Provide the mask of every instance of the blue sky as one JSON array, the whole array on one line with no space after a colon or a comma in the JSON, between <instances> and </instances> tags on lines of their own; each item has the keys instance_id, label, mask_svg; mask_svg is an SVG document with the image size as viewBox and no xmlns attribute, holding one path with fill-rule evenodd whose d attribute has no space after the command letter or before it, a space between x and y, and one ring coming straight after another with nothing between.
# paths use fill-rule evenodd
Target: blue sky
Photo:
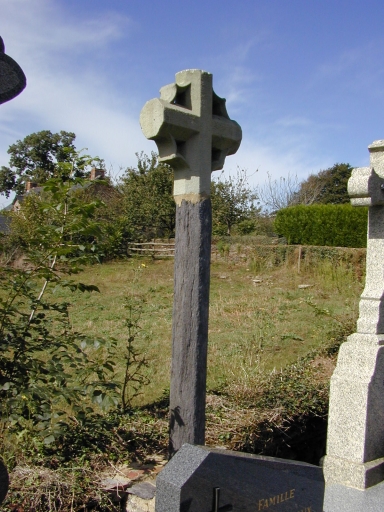
<instances>
[{"instance_id":1,"label":"blue sky","mask_svg":"<svg viewBox=\"0 0 384 512\"><path fill-rule=\"evenodd\" d=\"M88 153L104 158L113 175L136 162L135 152L156 150L155 144L142 135L138 120L141 108L147 100L158 96L159 87L173 82L176 71L188 68L200 68L212 73L215 93L226 98L229 116L237 121L243 129L243 142L237 154L226 159L225 170L233 174L238 166L247 169L252 184L263 183L269 173L276 178L290 174L302 179L337 162L347 162L354 166L368 166L367 146L374 140L384 138L384 2L377 0L225 0L186 1L161 0L0 0L0 34L4 40L7 53L21 65L27 77L28 85L24 92L15 99L0 106L0 165L8 165L8 146L31 133L45 129L54 132L64 130L76 132L76 148L88 148Z\"/></svg>"}]
</instances>

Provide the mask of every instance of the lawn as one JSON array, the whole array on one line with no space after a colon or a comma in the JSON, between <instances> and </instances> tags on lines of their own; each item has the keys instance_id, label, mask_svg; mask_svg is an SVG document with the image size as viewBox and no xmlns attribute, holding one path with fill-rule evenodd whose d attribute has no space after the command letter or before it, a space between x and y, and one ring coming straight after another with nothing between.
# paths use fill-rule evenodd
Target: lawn
<instances>
[{"instance_id":1,"label":"lawn","mask_svg":"<svg viewBox=\"0 0 384 512\"><path fill-rule=\"evenodd\" d=\"M343 258L336 249L332 257L311 258L305 257L298 268L297 251L295 247L290 257L260 256L256 249L232 246L212 257L206 424L206 445L292 459L317 464L325 452L329 382L339 345L355 328L359 297L364 283L363 256L351 251L352 258ZM11 486L4 508L9 512L16 510L51 510L49 501L53 495L60 511L84 510L86 504L105 504L110 499L99 487L100 475L112 476L126 470L133 463L146 464L165 457L167 449L169 403L165 392L169 389L173 295L173 260L133 259L88 266L75 278L81 282L96 285L101 292L70 292L68 288L47 289L46 299L70 302L70 316L73 328L96 338L116 338L119 347L116 364L121 381L123 377L128 334L129 305L141 309L140 328L133 338L134 347L148 359L147 375L149 383L135 401L136 408L104 414L91 414L78 420L69 407L66 428L54 444L45 446L32 422L26 419L22 428L11 429L4 421L0 433L0 453L11 470ZM118 510L109 502L108 510Z\"/></svg>"},{"instance_id":2,"label":"lawn","mask_svg":"<svg viewBox=\"0 0 384 512\"><path fill-rule=\"evenodd\" d=\"M313 266L305 265L298 274L297 265L287 264L276 266L256 266L252 257L242 258L214 258L211 268L211 284L208 371L208 389L214 390L229 384L248 384L258 373L281 369L328 341L332 331L338 324L356 320L363 278L356 276L353 266L326 260ZM149 359L148 375L150 382L136 404L146 404L158 399L169 386L173 293L173 260L156 260L139 258L102 264L86 268L79 278L82 282L97 285L101 293L62 294L62 298L71 302L71 316L73 328L95 336L114 337L119 343L122 367L127 337L126 321L128 313L126 303L141 304L140 330L134 341L135 347Z\"/></svg>"}]
</instances>

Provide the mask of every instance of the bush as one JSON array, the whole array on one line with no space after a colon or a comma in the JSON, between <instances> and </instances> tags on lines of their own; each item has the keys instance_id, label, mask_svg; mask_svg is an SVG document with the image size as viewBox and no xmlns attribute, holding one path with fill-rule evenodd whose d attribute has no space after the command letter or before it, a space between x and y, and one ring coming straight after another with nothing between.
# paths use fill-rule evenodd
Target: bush
<instances>
[{"instance_id":1,"label":"bush","mask_svg":"<svg viewBox=\"0 0 384 512\"><path fill-rule=\"evenodd\" d=\"M367 235L367 208L355 208L348 204L336 205L327 204L323 205L318 204L309 206L299 205L282 209L277 213L274 225L276 232L287 239L288 244L295 244L344 247L366 247Z\"/></svg>"},{"instance_id":2,"label":"bush","mask_svg":"<svg viewBox=\"0 0 384 512\"><path fill-rule=\"evenodd\" d=\"M25 214L31 208L35 211L33 228L30 232L19 230L20 244L23 248L24 266L19 269L9 266L0 266L0 412L2 420L8 423L9 428L17 430L33 428L42 438L45 444L51 444L61 431L63 421L68 406L76 416L86 414L92 402L107 408L118 403L118 385L113 381L115 360L115 340L94 339L73 330L69 316L69 303L45 298L49 288L53 295L59 288L66 288L72 291L98 291L97 287L78 282L69 277L79 272L82 266L97 259L97 250L94 241L100 231L93 217L97 204L79 202L77 196L70 191L76 182L53 179L44 184L45 196L35 196L21 212L14 215L12 225L33 225Z\"/></svg>"}]
</instances>

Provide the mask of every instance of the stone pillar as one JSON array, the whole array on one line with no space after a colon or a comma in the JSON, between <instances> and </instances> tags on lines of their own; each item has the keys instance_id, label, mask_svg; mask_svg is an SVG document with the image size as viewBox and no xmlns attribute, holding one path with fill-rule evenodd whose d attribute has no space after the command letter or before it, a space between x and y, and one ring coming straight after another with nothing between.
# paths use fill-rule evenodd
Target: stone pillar
<instances>
[{"instance_id":1,"label":"stone pillar","mask_svg":"<svg viewBox=\"0 0 384 512\"><path fill-rule=\"evenodd\" d=\"M327 454L324 461L324 473L327 484L336 483L359 489L364 489L384 480L384 300L384 140L379 140L369 146L370 158L370 167L354 169L347 186L353 206L369 206L366 275L366 282L359 306L359 318L357 322L357 332L348 337L348 341L341 345L336 368L331 379L330 399L327 444Z\"/></svg>"},{"instance_id":2,"label":"stone pillar","mask_svg":"<svg viewBox=\"0 0 384 512\"><path fill-rule=\"evenodd\" d=\"M236 153L242 138L240 126L228 117L224 99L217 97L212 88L212 75L204 71L191 69L177 73L175 83L161 88L160 98L151 100L143 107L140 118L142 130L146 137L156 142L159 153L159 161L168 163L174 170L174 194L176 205L176 226L174 292L170 403L170 455L174 454L184 443L205 444L205 405L210 272L211 216L210 190L212 171L223 168L225 156Z\"/></svg>"}]
</instances>

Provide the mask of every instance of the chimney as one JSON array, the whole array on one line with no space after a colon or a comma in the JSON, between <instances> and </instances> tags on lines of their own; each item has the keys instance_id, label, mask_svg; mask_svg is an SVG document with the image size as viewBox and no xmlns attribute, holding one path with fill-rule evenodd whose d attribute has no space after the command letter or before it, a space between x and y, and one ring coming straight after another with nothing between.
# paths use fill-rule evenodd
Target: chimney
<instances>
[{"instance_id":1,"label":"chimney","mask_svg":"<svg viewBox=\"0 0 384 512\"><path fill-rule=\"evenodd\" d=\"M32 189L37 187L38 185L39 184L29 181L27 181L25 187L26 194L27 193Z\"/></svg>"},{"instance_id":2,"label":"chimney","mask_svg":"<svg viewBox=\"0 0 384 512\"><path fill-rule=\"evenodd\" d=\"M105 178L105 170L103 169L98 169L94 167L91 170L90 176L90 180L103 179Z\"/></svg>"}]
</instances>

